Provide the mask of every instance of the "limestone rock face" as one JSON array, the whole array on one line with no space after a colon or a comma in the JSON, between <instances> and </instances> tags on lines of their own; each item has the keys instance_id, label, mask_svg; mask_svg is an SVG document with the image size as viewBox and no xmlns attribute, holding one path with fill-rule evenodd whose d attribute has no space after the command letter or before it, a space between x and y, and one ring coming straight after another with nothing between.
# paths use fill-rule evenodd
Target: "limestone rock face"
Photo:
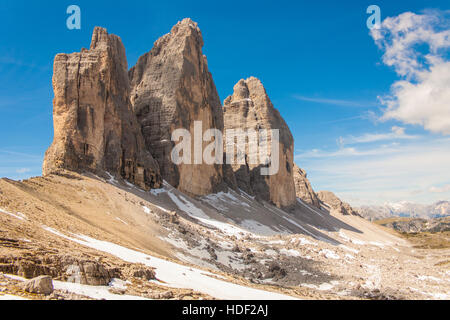
<instances>
[{"instance_id":1,"label":"limestone rock face","mask_svg":"<svg viewBox=\"0 0 450 320\"><path fill-rule=\"evenodd\" d=\"M50 295L54 290L52 279L50 276L47 276L43 275L45 276L40 276L33 279L27 281L22 284L21 285L21 286L26 292L38 294Z\"/></svg>"},{"instance_id":2,"label":"limestone rock face","mask_svg":"<svg viewBox=\"0 0 450 320\"><path fill-rule=\"evenodd\" d=\"M338 213L344 215L351 215L360 216L357 211L354 210L349 204L342 201L333 193L329 191L321 191L317 193L317 195L321 202L322 202L330 206L332 210L333 210Z\"/></svg>"},{"instance_id":3,"label":"limestone rock face","mask_svg":"<svg viewBox=\"0 0 450 320\"><path fill-rule=\"evenodd\" d=\"M129 96L130 90L125 49L120 38L114 35L109 35L105 29L96 27L93 34L90 50L83 49L80 53L58 54L54 61L53 87L55 96L53 113L54 121L54 141L46 153L43 166L44 175L63 169L78 171L88 170L97 173L107 172L125 179L145 189L158 188L162 181L157 163L146 149L143 137L136 119L132 111Z\"/></svg>"},{"instance_id":4,"label":"limestone rock face","mask_svg":"<svg viewBox=\"0 0 450 320\"><path fill-rule=\"evenodd\" d=\"M65 281L69 282L89 285L98 286L105 286L109 284L113 276L111 272L105 268L99 263L91 261L74 261L74 263L66 266L66 270L65 277L68 279Z\"/></svg>"},{"instance_id":5,"label":"limestone rock face","mask_svg":"<svg viewBox=\"0 0 450 320\"><path fill-rule=\"evenodd\" d=\"M244 153L244 163L236 163L232 164L239 188L250 194L254 195L258 198L271 202L279 207L287 207L293 205L296 200L295 187L293 177L294 168L293 157L294 142L290 130L278 111L274 107L270 100L262 83L256 78L252 77L246 80L241 80L235 85L233 95L227 98L224 103L224 124L225 132L229 135L230 129L243 130L243 133L235 132L236 139L232 139L237 145L239 139L246 139L247 143L245 149L238 146L239 152ZM271 175L261 175L261 169L268 166L267 162L259 157L260 148L266 148L268 155L272 155L270 134L266 135L268 140L263 143L258 139L242 137L238 135L247 135L250 130L257 131L279 129L279 168L278 173ZM230 139L226 136L227 148L230 148ZM253 144L257 144L256 149Z\"/></svg>"},{"instance_id":6,"label":"limestone rock face","mask_svg":"<svg viewBox=\"0 0 450 320\"><path fill-rule=\"evenodd\" d=\"M159 164L162 176L168 183L182 191L192 195L204 195L218 191L224 186L224 165L218 164L194 163L194 139L199 138L194 133L194 121L202 121L201 136L207 129L214 129L223 130L223 116L220 99L207 64L207 58L202 54L203 40L201 32L197 24L190 19L184 19L172 28L171 32L156 41L152 50L140 57L137 64L128 72L132 90L131 101L143 133L147 147ZM171 159L171 153L175 144L171 141L173 130L182 128L190 132L192 139L192 163L175 165ZM212 142L200 142L204 148Z\"/></svg>"},{"instance_id":7,"label":"limestone rock face","mask_svg":"<svg viewBox=\"0 0 450 320\"><path fill-rule=\"evenodd\" d=\"M309 180L308 180L306 171L300 168L294 163L294 179L296 194L296 196L308 204L320 209L320 201L317 195L312 188Z\"/></svg>"}]
</instances>

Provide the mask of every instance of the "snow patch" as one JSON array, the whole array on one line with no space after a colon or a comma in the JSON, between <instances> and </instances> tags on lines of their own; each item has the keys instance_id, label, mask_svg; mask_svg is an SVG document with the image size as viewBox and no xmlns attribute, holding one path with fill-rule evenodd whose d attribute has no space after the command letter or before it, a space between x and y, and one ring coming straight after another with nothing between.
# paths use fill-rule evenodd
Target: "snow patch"
<instances>
[{"instance_id":1,"label":"snow patch","mask_svg":"<svg viewBox=\"0 0 450 320\"><path fill-rule=\"evenodd\" d=\"M440 283L444 280L431 276L427 276L421 275L423 276L417 276L418 279L422 281L433 281L439 283Z\"/></svg>"},{"instance_id":2,"label":"snow patch","mask_svg":"<svg viewBox=\"0 0 450 320\"><path fill-rule=\"evenodd\" d=\"M308 245L317 246L317 244L312 242L305 238L301 237L295 237L297 238L293 238L289 241L292 243L294 243L298 245L303 246Z\"/></svg>"},{"instance_id":3,"label":"snow patch","mask_svg":"<svg viewBox=\"0 0 450 320\"><path fill-rule=\"evenodd\" d=\"M128 225L128 223L118 217L115 218L115 219L120 222L126 225Z\"/></svg>"},{"instance_id":4,"label":"snow patch","mask_svg":"<svg viewBox=\"0 0 450 320\"><path fill-rule=\"evenodd\" d=\"M279 252L281 253L288 256L296 257L300 257L301 255L299 251L297 250L291 249L287 250L289 249L283 249Z\"/></svg>"},{"instance_id":5,"label":"snow patch","mask_svg":"<svg viewBox=\"0 0 450 320\"><path fill-rule=\"evenodd\" d=\"M339 232L339 237L343 239L344 241L352 243L359 245L364 245L367 244L363 241L362 241L355 239L351 238L348 236L342 231Z\"/></svg>"},{"instance_id":6,"label":"snow patch","mask_svg":"<svg viewBox=\"0 0 450 320\"><path fill-rule=\"evenodd\" d=\"M150 190L150 192L152 195L157 196L163 193L167 192L167 190L163 188L159 189L154 189Z\"/></svg>"},{"instance_id":7,"label":"snow patch","mask_svg":"<svg viewBox=\"0 0 450 320\"><path fill-rule=\"evenodd\" d=\"M191 289L208 294L219 299L232 300L240 300L244 299L257 300L276 300L295 299L292 297L272 292L247 287L213 278L214 274L198 269L185 266L148 255L141 252L126 248L116 244L91 238L84 235L73 235L77 238L73 238L63 235L57 231L47 227L46 230L59 235L76 243L101 251L111 254L125 261L133 263L141 263L156 269L156 278L163 282L156 282L160 285L163 284L169 287Z\"/></svg>"},{"instance_id":8,"label":"snow patch","mask_svg":"<svg viewBox=\"0 0 450 320\"><path fill-rule=\"evenodd\" d=\"M328 291L334 288L334 286L339 282L335 281L330 282L332 283L323 283L318 286L313 284L302 284L302 286L309 288L315 289L321 291Z\"/></svg>"},{"instance_id":9,"label":"snow patch","mask_svg":"<svg viewBox=\"0 0 450 320\"><path fill-rule=\"evenodd\" d=\"M334 260L340 259L339 255L336 254L336 253L331 250L327 249L322 249L319 253L324 255L326 258L331 259L336 259Z\"/></svg>"},{"instance_id":10,"label":"snow patch","mask_svg":"<svg viewBox=\"0 0 450 320\"><path fill-rule=\"evenodd\" d=\"M9 212L2 209L0 209L0 213L2 213L10 216L20 220L25 221L27 220L27 217L23 214L19 212L18 212L15 214Z\"/></svg>"},{"instance_id":11,"label":"snow patch","mask_svg":"<svg viewBox=\"0 0 450 320\"><path fill-rule=\"evenodd\" d=\"M146 214L151 214L152 213L151 209L147 208L149 207L143 206L142 207L143 209Z\"/></svg>"},{"instance_id":12,"label":"snow patch","mask_svg":"<svg viewBox=\"0 0 450 320\"><path fill-rule=\"evenodd\" d=\"M69 292L89 297L94 299L103 300L150 300L145 298L137 296L126 295L122 295L114 294L110 292L111 286L93 286L85 285L77 283L71 283L53 280L53 285L55 290L65 290Z\"/></svg>"},{"instance_id":13,"label":"snow patch","mask_svg":"<svg viewBox=\"0 0 450 320\"><path fill-rule=\"evenodd\" d=\"M359 252L359 250L352 248L349 247L344 245L339 245L339 247L347 251L351 252L355 254L358 254Z\"/></svg>"}]
</instances>

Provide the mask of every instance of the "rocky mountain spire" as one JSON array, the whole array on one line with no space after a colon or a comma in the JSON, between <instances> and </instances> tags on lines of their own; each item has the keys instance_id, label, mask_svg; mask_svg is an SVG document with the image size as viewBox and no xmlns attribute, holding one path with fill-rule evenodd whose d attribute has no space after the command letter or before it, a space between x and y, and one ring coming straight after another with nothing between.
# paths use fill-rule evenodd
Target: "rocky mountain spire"
<instances>
[{"instance_id":1,"label":"rocky mountain spire","mask_svg":"<svg viewBox=\"0 0 450 320\"><path fill-rule=\"evenodd\" d=\"M262 82L256 78L252 77L246 80L241 80L235 85L233 95L228 97L224 103L224 125L225 131L232 129L238 130L242 129L246 134L249 129L257 131L264 129L268 130L275 129L279 129L279 140L280 144L279 161L279 169L277 174L267 176L261 175L262 163L251 163L250 159L256 159L257 155L253 154L260 149L251 147L252 142L250 140L245 150L241 150L245 155L245 164L236 164L232 165L239 188L262 199L273 203L280 207L287 207L292 205L296 202L296 197L293 176L293 154L294 142L290 130L278 111L274 107L268 96ZM270 136L268 142L270 145Z\"/></svg>"},{"instance_id":2,"label":"rocky mountain spire","mask_svg":"<svg viewBox=\"0 0 450 320\"><path fill-rule=\"evenodd\" d=\"M129 72L132 93L131 98L132 105L142 130L147 147L159 164L163 178L179 190L195 195L203 195L215 192L224 187L224 181L234 177L224 177L226 166L202 164L185 164L175 165L171 159L171 154L174 144L171 140L172 132L176 129L183 128L189 131L194 140L194 121L202 121L202 134L209 129L223 130L223 115L220 100L211 74L208 69L207 60L202 52L203 42L202 34L197 24L190 19L184 19L173 27L170 33L156 41L152 50L140 57L137 63ZM207 146L211 142L203 142L203 148Z\"/></svg>"},{"instance_id":3,"label":"rocky mountain spire","mask_svg":"<svg viewBox=\"0 0 450 320\"><path fill-rule=\"evenodd\" d=\"M360 215L357 211L352 208L350 204L344 202L339 198L332 192L328 191L320 191L316 194L321 202L330 207L330 210L333 212L344 215L351 215L360 216Z\"/></svg>"},{"instance_id":4,"label":"rocky mountain spire","mask_svg":"<svg viewBox=\"0 0 450 320\"><path fill-rule=\"evenodd\" d=\"M106 171L114 175L119 176L145 189L160 187L162 181L157 163L146 149L139 125L132 111L129 96L130 89L127 72L127 62L124 47L120 38L109 34L105 29L96 27L93 34L90 50L84 49L80 53L59 54L55 57L53 79L54 97L54 141L46 153L43 166L44 175L56 172L60 169L79 171L86 170L101 174Z\"/></svg>"},{"instance_id":5,"label":"rocky mountain spire","mask_svg":"<svg viewBox=\"0 0 450 320\"><path fill-rule=\"evenodd\" d=\"M294 163L294 180L296 192L296 196L308 204L316 207L320 209L320 201L317 195L314 191L311 185L309 180L308 180L306 171L300 168Z\"/></svg>"}]
</instances>

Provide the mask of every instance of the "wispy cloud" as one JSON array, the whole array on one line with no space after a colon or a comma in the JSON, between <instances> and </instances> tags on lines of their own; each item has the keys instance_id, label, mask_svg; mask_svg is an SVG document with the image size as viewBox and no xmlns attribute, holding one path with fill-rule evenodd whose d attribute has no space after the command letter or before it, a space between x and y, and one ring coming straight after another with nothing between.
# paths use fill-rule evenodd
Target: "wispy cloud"
<instances>
[{"instance_id":1,"label":"wispy cloud","mask_svg":"<svg viewBox=\"0 0 450 320\"><path fill-rule=\"evenodd\" d=\"M293 95L294 98L298 100L321 104L325 104L346 107L357 107L361 108L368 107L380 106L380 104L376 102L364 101L347 100L328 98L308 97L300 95Z\"/></svg>"},{"instance_id":2,"label":"wispy cloud","mask_svg":"<svg viewBox=\"0 0 450 320\"><path fill-rule=\"evenodd\" d=\"M7 155L12 156L29 159L34 160L42 160L42 155L32 154L20 152L12 151L10 150L0 149L0 155L3 154Z\"/></svg>"},{"instance_id":3,"label":"wispy cloud","mask_svg":"<svg viewBox=\"0 0 450 320\"><path fill-rule=\"evenodd\" d=\"M337 140L339 145L353 144L370 143L382 141L403 140L412 140L420 138L420 136L414 135L410 135L405 133L405 128L396 126L391 127L391 132L385 133L367 133L359 136L355 136L341 137Z\"/></svg>"},{"instance_id":4,"label":"wispy cloud","mask_svg":"<svg viewBox=\"0 0 450 320\"><path fill-rule=\"evenodd\" d=\"M356 116L350 117L337 119L323 122L320 123L324 124L330 124L343 122L356 120L360 119L364 119L366 118L362 115L358 115L360 116Z\"/></svg>"},{"instance_id":5,"label":"wispy cloud","mask_svg":"<svg viewBox=\"0 0 450 320\"><path fill-rule=\"evenodd\" d=\"M33 63L26 62L22 60L9 56L0 56L0 65L10 65L19 67L23 67L31 69L37 69L42 71L46 71L50 68L49 64L44 65L40 65Z\"/></svg>"},{"instance_id":6,"label":"wispy cloud","mask_svg":"<svg viewBox=\"0 0 450 320\"><path fill-rule=\"evenodd\" d=\"M445 193L450 182L450 138L424 138L403 143L394 143L387 145L372 145L368 148L364 143L359 147L343 147L333 151L321 150L314 150L297 154L295 158L299 165L307 170L311 181L316 189L331 190L355 205L382 203L386 201L407 201L429 203L440 200L444 194L450 199L450 194Z\"/></svg>"},{"instance_id":7,"label":"wispy cloud","mask_svg":"<svg viewBox=\"0 0 450 320\"><path fill-rule=\"evenodd\" d=\"M441 187L436 187L434 186L430 187L429 191L433 193L443 193L450 192L450 184L446 185L445 185Z\"/></svg>"},{"instance_id":8,"label":"wispy cloud","mask_svg":"<svg viewBox=\"0 0 450 320\"><path fill-rule=\"evenodd\" d=\"M295 155L295 159L300 161L305 159L316 158L330 158L356 157L373 156L387 154L391 154L397 152L399 152L397 148L388 146L376 147L378 148L368 149L362 150L357 148L351 147L342 147L337 150L331 151L316 149L299 153L300 154Z\"/></svg>"},{"instance_id":9,"label":"wispy cloud","mask_svg":"<svg viewBox=\"0 0 450 320\"><path fill-rule=\"evenodd\" d=\"M11 150L0 149L0 177L6 177L17 180L27 178L31 176L37 176L41 174L42 166L43 155L27 153L23 152L19 152Z\"/></svg>"}]
</instances>

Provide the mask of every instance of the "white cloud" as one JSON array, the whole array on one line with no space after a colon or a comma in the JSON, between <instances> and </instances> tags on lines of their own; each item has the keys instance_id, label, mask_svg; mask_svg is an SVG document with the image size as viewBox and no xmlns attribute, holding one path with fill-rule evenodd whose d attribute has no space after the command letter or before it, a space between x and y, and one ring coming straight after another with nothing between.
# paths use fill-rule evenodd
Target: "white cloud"
<instances>
[{"instance_id":1,"label":"white cloud","mask_svg":"<svg viewBox=\"0 0 450 320\"><path fill-rule=\"evenodd\" d=\"M419 138L418 136L405 134L405 128L396 126L391 127L391 132L387 133L367 133L363 135L359 136L340 137L338 141L339 145L352 144L369 143L381 141L394 140L411 140Z\"/></svg>"},{"instance_id":2,"label":"white cloud","mask_svg":"<svg viewBox=\"0 0 450 320\"><path fill-rule=\"evenodd\" d=\"M21 169L17 169L16 172L17 173L22 174L31 172L31 169L27 168L19 168Z\"/></svg>"},{"instance_id":3,"label":"white cloud","mask_svg":"<svg viewBox=\"0 0 450 320\"><path fill-rule=\"evenodd\" d=\"M450 192L450 184L446 185L445 185L441 187L436 187L434 186L430 187L429 191L433 193L443 193Z\"/></svg>"},{"instance_id":4,"label":"white cloud","mask_svg":"<svg viewBox=\"0 0 450 320\"><path fill-rule=\"evenodd\" d=\"M322 104L326 104L347 107L368 107L379 106L379 103L367 101L346 100L329 98L313 97L309 97L298 95L294 95L293 97L298 100Z\"/></svg>"},{"instance_id":5,"label":"white cloud","mask_svg":"<svg viewBox=\"0 0 450 320\"><path fill-rule=\"evenodd\" d=\"M378 145L367 148L365 144L360 147L344 148L334 151L315 150L296 155L295 159L299 165L307 170L311 182L316 190L330 190L354 205L371 204L381 204L387 201L393 202L404 201L428 203L448 199L442 199L446 187L435 187L450 185L450 138L424 138L418 140L405 141L401 144ZM417 189L423 191L418 193Z\"/></svg>"},{"instance_id":6,"label":"white cloud","mask_svg":"<svg viewBox=\"0 0 450 320\"><path fill-rule=\"evenodd\" d=\"M396 17L385 18L379 29L372 29L371 34L377 45L384 51L383 60L385 64L394 68L396 72L402 79L394 83L391 88L390 96L380 98L381 102L387 107L381 119L395 119L407 124L420 125L432 132L450 135L450 62L448 58L450 43L450 21L448 12L429 11L420 15L409 12L404 13Z\"/></svg>"},{"instance_id":7,"label":"white cloud","mask_svg":"<svg viewBox=\"0 0 450 320\"><path fill-rule=\"evenodd\" d=\"M389 153L393 153L397 151L396 149L386 145L378 148L362 150L352 147L342 147L337 150L331 151L326 151L318 149L315 149L298 154L295 157L296 160L302 160L306 158L326 158L349 157L349 156L353 157L372 156L385 154Z\"/></svg>"}]
</instances>

